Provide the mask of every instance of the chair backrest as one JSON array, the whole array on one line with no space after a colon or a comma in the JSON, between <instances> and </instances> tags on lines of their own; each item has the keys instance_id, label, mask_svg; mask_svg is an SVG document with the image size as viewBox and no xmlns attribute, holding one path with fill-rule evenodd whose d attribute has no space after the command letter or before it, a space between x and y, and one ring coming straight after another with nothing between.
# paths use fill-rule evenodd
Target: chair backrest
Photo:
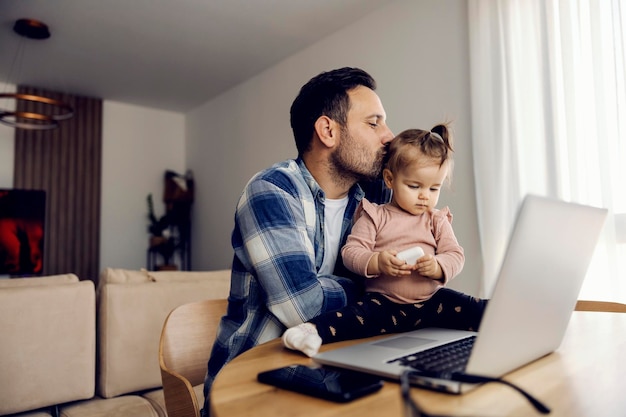
<instances>
[{"instance_id":1,"label":"chair backrest","mask_svg":"<svg viewBox=\"0 0 626 417\"><path fill-rule=\"evenodd\" d=\"M626 313L626 304L619 303L615 302L601 301L578 300L575 308L576 311L586 311L609 312L613 312Z\"/></svg>"},{"instance_id":2,"label":"chair backrest","mask_svg":"<svg viewBox=\"0 0 626 417\"><path fill-rule=\"evenodd\" d=\"M202 402L197 398L193 387L203 383L207 368L207 364L216 335L217 328L221 317L226 313L227 305L227 299L212 299L182 305L171 311L164 322L159 345L159 361L167 412L169 417L198 417Z\"/></svg>"}]
</instances>

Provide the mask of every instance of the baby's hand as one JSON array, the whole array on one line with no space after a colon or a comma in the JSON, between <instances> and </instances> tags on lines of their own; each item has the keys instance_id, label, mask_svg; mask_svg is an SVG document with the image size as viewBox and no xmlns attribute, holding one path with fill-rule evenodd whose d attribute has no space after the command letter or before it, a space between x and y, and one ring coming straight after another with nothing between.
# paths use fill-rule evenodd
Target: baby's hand
<instances>
[{"instance_id":1,"label":"baby's hand","mask_svg":"<svg viewBox=\"0 0 626 417\"><path fill-rule=\"evenodd\" d=\"M429 254L424 256L417 260L416 266L416 270L422 275L434 279L439 279L443 278L443 272L438 262L434 256Z\"/></svg>"},{"instance_id":2,"label":"baby's hand","mask_svg":"<svg viewBox=\"0 0 626 417\"><path fill-rule=\"evenodd\" d=\"M412 271L416 267L413 265L407 265L405 260L400 259L396 257L397 251L393 250L385 250L377 254L378 266L379 273L380 273L392 276L397 276L410 275Z\"/></svg>"}]
</instances>

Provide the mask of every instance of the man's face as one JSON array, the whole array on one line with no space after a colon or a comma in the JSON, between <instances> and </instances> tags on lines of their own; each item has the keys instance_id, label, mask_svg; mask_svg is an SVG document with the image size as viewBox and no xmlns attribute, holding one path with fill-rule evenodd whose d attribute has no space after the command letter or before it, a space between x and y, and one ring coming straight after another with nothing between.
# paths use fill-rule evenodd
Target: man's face
<instances>
[{"instance_id":1,"label":"man's face","mask_svg":"<svg viewBox=\"0 0 626 417\"><path fill-rule=\"evenodd\" d=\"M341 130L341 140L332 155L333 165L338 175L348 176L358 181L363 179L370 180L377 178L382 169L385 152L385 145L392 140L393 134L386 124L386 115L380 99L374 91L366 87L360 86L348 92L351 104L347 117L347 126Z\"/></svg>"}]
</instances>

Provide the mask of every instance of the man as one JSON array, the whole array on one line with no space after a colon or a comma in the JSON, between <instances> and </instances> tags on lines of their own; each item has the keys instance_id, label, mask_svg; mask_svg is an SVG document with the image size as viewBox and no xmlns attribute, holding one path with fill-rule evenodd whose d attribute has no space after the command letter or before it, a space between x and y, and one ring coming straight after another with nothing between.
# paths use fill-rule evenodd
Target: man
<instances>
[{"instance_id":1,"label":"man","mask_svg":"<svg viewBox=\"0 0 626 417\"><path fill-rule=\"evenodd\" d=\"M375 82L369 74L357 68L342 68L319 74L302 87L291 108L291 123L299 158L281 162L255 175L245 187L236 209L232 243L234 251L228 312L221 321L210 359L204 388L205 400L203 415L209 415L209 392L215 376L228 361L256 345L281 336L285 329L306 321L324 312L340 309L357 294L358 288L343 265L339 252L350 231L353 215L364 194L357 182L377 180L382 169L386 146L394 136L386 124L386 113L375 91ZM377 192L378 196L368 195L368 199L382 203L386 193Z\"/></svg>"}]
</instances>

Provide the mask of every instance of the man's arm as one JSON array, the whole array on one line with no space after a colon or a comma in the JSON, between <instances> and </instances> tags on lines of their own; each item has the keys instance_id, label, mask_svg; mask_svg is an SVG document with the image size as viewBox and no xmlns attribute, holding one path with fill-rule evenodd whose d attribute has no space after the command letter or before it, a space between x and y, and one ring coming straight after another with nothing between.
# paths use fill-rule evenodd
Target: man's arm
<instances>
[{"instance_id":1,"label":"man's arm","mask_svg":"<svg viewBox=\"0 0 626 417\"><path fill-rule=\"evenodd\" d=\"M346 302L346 294L344 288L337 280L330 277L318 277L315 262L315 253L314 240L316 224L315 203L307 188L299 187L286 176L261 177L250 182L241 198L236 211L236 228L233 238L236 254L244 264L247 270L255 276L265 292L267 308L288 328L315 317L322 312L342 308ZM348 280L341 281L347 285Z\"/></svg>"}]
</instances>

